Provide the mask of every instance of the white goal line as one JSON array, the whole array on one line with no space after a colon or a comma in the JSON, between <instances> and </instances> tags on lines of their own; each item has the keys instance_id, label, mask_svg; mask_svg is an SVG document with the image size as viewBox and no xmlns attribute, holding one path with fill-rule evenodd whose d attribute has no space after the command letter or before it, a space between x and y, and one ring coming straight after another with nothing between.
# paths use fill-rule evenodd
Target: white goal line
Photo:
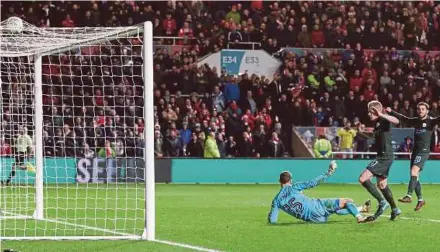
<instances>
[{"instance_id":1,"label":"white goal line","mask_svg":"<svg viewBox=\"0 0 440 252\"><path fill-rule=\"evenodd\" d=\"M86 225L76 224L64 221L53 219L49 219L45 218L37 221L43 221L61 224L76 227L82 228L90 230L100 231L106 233L112 234L118 236L45 236L11 237L1 237L0 235L0 240L105 240L122 240L120 239L129 240L141 240L143 236L139 235L135 235L127 233L119 232L107 229L104 229ZM165 240L160 240L156 239L152 241L154 242L179 247L200 251L209 252L221 252L220 250L212 249L181 243L174 242ZM0 220L5 219L36 219L32 216L22 215L11 212L5 211L0 211L1 214L6 214L6 216L0 214Z\"/></svg>"}]
</instances>

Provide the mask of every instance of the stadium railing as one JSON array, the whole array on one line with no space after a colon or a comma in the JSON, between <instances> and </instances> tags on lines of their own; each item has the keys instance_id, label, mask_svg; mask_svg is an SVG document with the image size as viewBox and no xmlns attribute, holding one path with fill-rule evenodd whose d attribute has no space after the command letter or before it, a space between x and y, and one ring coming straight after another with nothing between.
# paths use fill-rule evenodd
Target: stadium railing
<instances>
[{"instance_id":1,"label":"stadium railing","mask_svg":"<svg viewBox=\"0 0 440 252\"><path fill-rule=\"evenodd\" d=\"M335 158L339 156L353 156L360 157L361 159L374 157L378 154L375 152L345 152L335 151L337 152L332 152L332 158ZM398 157L402 157L411 158L412 154L413 153L405 152L394 152L394 155ZM436 152L431 152L430 155L430 157L435 156L435 159L440 159L440 153Z\"/></svg>"},{"instance_id":2,"label":"stadium railing","mask_svg":"<svg viewBox=\"0 0 440 252\"><path fill-rule=\"evenodd\" d=\"M178 43L181 42L187 41L189 42L185 45L195 44L195 43L197 40L197 38L186 38L182 37L160 36L154 36L153 38L153 42L155 43L159 41L163 41L165 40L169 42L173 42L170 44L166 44L169 45L182 45Z\"/></svg>"},{"instance_id":3,"label":"stadium railing","mask_svg":"<svg viewBox=\"0 0 440 252\"><path fill-rule=\"evenodd\" d=\"M227 47L227 49L247 49L256 50L261 49L261 43L255 42L228 42Z\"/></svg>"}]
</instances>

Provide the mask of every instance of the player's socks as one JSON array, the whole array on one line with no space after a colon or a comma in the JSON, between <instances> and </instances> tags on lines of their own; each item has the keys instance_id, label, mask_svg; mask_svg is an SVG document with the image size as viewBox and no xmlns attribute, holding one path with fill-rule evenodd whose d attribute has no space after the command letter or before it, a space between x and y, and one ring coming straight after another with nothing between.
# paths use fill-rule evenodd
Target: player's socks
<instances>
[{"instance_id":1,"label":"player's socks","mask_svg":"<svg viewBox=\"0 0 440 252\"><path fill-rule=\"evenodd\" d=\"M381 195L376 186L370 181L372 180L368 180L363 183L362 184L373 197L379 202L380 202L384 200L383 196Z\"/></svg>"},{"instance_id":2,"label":"player's socks","mask_svg":"<svg viewBox=\"0 0 440 252\"><path fill-rule=\"evenodd\" d=\"M410 197L412 196L413 192L416 187L418 181L417 176L411 176L408 186L407 196Z\"/></svg>"},{"instance_id":3,"label":"player's socks","mask_svg":"<svg viewBox=\"0 0 440 252\"><path fill-rule=\"evenodd\" d=\"M361 216L361 215L357 207L354 203L350 202L346 203L346 208L350 213L352 215L355 217L357 217Z\"/></svg>"},{"instance_id":4,"label":"player's socks","mask_svg":"<svg viewBox=\"0 0 440 252\"><path fill-rule=\"evenodd\" d=\"M6 184L9 184L14 176L15 176L16 172L15 170L12 170L7 180L6 179Z\"/></svg>"},{"instance_id":5,"label":"player's socks","mask_svg":"<svg viewBox=\"0 0 440 252\"><path fill-rule=\"evenodd\" d=\"M421 185L419 181L418 180L415 188L415 191L419 201L423 201L422 192Z\"/></svg>"},{"instance_id":6,"label":"player's socks","mask_svg":"<svg viewBox=\"0 0 440 252\"><path fill-rule=\"evenodd\" d=\"M396 203L395 203L391 189L387 186L383 189L381 189L383 195L387 201L390 205L392 209L393 209L397 208Z\"/></svg>"}]
</instances>

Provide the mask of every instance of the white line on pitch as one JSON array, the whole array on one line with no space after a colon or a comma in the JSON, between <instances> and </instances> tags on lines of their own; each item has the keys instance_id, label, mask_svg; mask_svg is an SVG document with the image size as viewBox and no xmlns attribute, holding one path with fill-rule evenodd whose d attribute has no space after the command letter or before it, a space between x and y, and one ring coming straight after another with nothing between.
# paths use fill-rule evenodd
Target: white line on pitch
<instances>
[{"instance_id":1,"label":"white line on pitch","mask_svg":"<svg viewBox=\"0 0 440 252\"><path fill-rule=\"evenodd\" d=\"M220 250L209 249L207 248L196 246L186 244L182 243L178 243L170 241L162 240L154 240L154 242L156 242L173 246L181 247L185 248L199 251L212 252L220 252Z\"/></svg>"},{"instance_id":2,"label":"white line on pitch","mask_svg":"<svg viewBox=\"0 0 440 252\"><path fill-rule=\"evenodd\" d=\"M99 228L86 225L77 224L63 221L58 220L54 219L49 219L45 218L38 221L44 221L61 224L71 226L78 227L91 230L99 231L103 232L110 233L123 236L133 236L133 234L124 233L106 229ZM14 215L21 218L34 219L30 216L24 216L26 215L17 214L10 212L4 211L2 212L10 215Z\"/></svg>"},{"instance_id":3,"label":"white line on pitch","mask_svg":"<svg viewBox=\"0 0 440 252\"><path fill-rule=\"evenodd\" d=\"M104 229L90 226L71 223L54 219L43 219L40 221L44 221L66 225L92 230L104 232L122 236L129 237L133 238L134 236L135 235L131 234ZM194 250L208 252L220 252L220 250L211 249L187 244L174 242L165 240L154 240L154 242L165 244L173 246L181 247ZM33 217L13 213L9 212L3 211L3 213L14 215L20 218L26 218L30 219ZM64 238L68 240L69 237Z\"/></svg>"},{"instance_id":4,"label":"white line on pitch","mask_svg":"<svg viewBox=\"0 0 440 252\"><path fill-rule=\"evenodd\" d=\"M418 218L402 217L398 216L397 219L409 220L418 221L425 221L437 223L440 223L440 220L434 219L426 219ZM387 215L383 215L384 217L388 217L388 218L391 216Z\"/></svg>"}]
</instances>

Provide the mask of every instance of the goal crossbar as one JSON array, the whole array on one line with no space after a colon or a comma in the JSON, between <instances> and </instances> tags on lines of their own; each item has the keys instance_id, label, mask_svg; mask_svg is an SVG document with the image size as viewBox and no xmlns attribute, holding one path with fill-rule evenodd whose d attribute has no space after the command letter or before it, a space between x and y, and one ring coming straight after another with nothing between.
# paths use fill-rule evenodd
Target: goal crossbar
<instances>
[{"instance_id":1,"label":"goal crossbar","mask_svg":"<svg viewBox=\"0 0 440 252\"><path fill-rule=\"evenodd\" d=\"M16 35L9 33L10 28L7 27L7 20L0 23L0 56L5 57L17 57L37 55L45 56L55 53L62 53L71 50L76 49L82 45L87 44L92 44L119 38L123 35L128 36L137 35L144 32L144 26L140 25L114 28L107 28L99 29L99 34L83 34L73 35L79 28L52 28L44 29L33 27L31 31L24 31ZM21 50L8 50L10 45L16 42L31 46L27 46L17 47ZM35 39L38 39L40 44L44 43L45 47L39 46L35 43ZM65 32L60 39L54 36L60 36L59 31ZM56 39L58 43L52 44L54 39ZM32 26L24 21L26 26ZM15 41L18 36L21 41ZM75 36L80 37L82 38L76 38Z\"/></svg>"}]
</instances>

